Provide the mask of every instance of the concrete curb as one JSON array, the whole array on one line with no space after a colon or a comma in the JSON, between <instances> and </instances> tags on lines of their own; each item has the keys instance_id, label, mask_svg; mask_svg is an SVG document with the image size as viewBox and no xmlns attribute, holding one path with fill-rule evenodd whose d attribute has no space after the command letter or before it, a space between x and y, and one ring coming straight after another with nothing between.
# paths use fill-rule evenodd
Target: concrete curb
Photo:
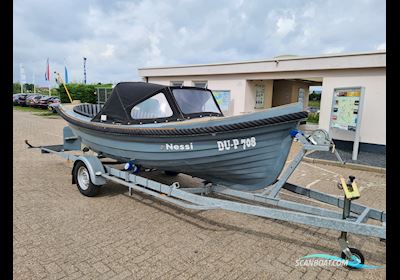
<instances>
[{"instance_id":1,"label":"concrete curb","mask_svg":"<svg viewBox=\"0 0 400 280\"><path fill-rule=\"evenodd\" d=\"M337 166L350 169L367 171L380 173L382 174L386 174L386 168L377 167L352 163L348 163L342 164L339 162L328 160L311 158L304 156L303 159L305 162L314 163L319 163L329 165Z\"/></svg>"}]
</instances>

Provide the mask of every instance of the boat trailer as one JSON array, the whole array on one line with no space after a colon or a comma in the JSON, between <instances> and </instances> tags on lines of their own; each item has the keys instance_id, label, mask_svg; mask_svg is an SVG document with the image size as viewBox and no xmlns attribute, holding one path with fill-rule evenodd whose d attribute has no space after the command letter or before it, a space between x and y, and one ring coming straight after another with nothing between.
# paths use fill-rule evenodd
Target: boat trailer
<instances>
[{"instance_id":1,"label":"boat trailer","mask_svg":"<svg viewBox=\"0 0 400 280\"><path fill-rule=\"evenodd\" d=\"M202 186L189 188L180 186L179 182L168 185L135 174L136 168L132 168L132 163L127 163L123 171L101 161L102 155L71 155L68 151L81 151L81 142L72 132L69 127L64 127L64 143L60 145L42 146L34 147L25 140L29 148L40 148L42 153L53 153L75 163L72 171L73 179L81 193L88 196L94 196L98 189L109 180L127 186L129 195L132 196L133 191L137 191L184 208L195 210L203 210L220 209L317 227L340 231L340 235L338 239L342 258L349 260L355 260L359 263L364 264L364 257L358 249L350 247L347 237L348 233L377 237L382 241L386 240L386 216L385 212L355 203L352 201L359 198L360 194L354 177L350 176L347 181L342 177L338 183L338 187L343 190L343 198L331 195L286 182L308 151L325 151L335 153L340 161L342 161L336 150L333 142L325 130L316 130L309 136L298 130L291 131L292 138L302 144L299 152L281 174L280 178L273 184L258 192L237 191L221 185L215 185L209 182L204 182ZM341 211L334 211L319 207L282 199L279 194L283 189L299 196L332 206L338 207ZM235 199L240 199L241 202L209 196L213 194ZM374 224L366 223L371 219L379 222ZM89 187L96 192L88 193ZM85 146L84 152L90 150Z\"/></svg>"}]
</instances>

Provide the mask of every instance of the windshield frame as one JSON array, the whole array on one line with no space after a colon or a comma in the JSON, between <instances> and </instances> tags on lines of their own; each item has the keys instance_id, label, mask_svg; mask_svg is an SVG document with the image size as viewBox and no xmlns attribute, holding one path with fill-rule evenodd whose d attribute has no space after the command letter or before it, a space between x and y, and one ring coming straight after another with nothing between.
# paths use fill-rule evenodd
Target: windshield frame
<instances>
[{"instance_id":1,"label":"windshield frame","mask_svg":"<svg viewBox=\"0 0 400 280\"><path fill-rule=\"evenodd\" d=\"M204 88L193 87L185 86L181 87L179 86L170 86L169 88L171 96L172 96L176 106L178 109L181 115L186 119L214 116L224 116L216 99L211 90ZM206 111L202 112L188 113L184 113L175 97L174 92L173 94L174 89L193 90L205 91L209 92L215 105L219 111L220 112L208 112Z\"/></svg>"}]
</instances>

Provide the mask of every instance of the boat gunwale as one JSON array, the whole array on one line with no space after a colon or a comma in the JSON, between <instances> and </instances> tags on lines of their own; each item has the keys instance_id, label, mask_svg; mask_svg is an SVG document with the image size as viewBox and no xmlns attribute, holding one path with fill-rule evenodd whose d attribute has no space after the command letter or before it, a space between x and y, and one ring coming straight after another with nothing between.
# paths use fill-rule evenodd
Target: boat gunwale
<instances>
[{"instance_id":1,"label":"boat gunwale","mask_svg":"<svg viewBox=\"0 0 400 280\"><path fill-rule=\"evenodd\" d=\"M235 131L268 126L277 125L285 123L299 121L306 118L308 114L306 111L291 113L278 116L255 120L240 122L233 124L227 124L196 128L184 128L164 127L158 128L150 127L127 127L124 125L116 125L90 122L79 119L66 113L63 109L56 107L56 110L63 119L72 124L86 129L90 129L109 134L118 135L152 136L162 137L163 136L189 136L206 135L224 132L225 133Z\"/></svg>"}]
</instances>

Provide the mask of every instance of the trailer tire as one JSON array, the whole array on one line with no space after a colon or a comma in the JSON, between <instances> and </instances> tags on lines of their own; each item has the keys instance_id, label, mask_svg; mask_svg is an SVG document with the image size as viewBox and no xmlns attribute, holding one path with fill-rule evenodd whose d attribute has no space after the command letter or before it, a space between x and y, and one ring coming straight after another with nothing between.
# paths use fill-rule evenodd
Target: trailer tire
<instances>
[{"instance_id":1,"label":"trailer tire","mask_svg":"<svg viewBox=\"0 0 400 280\"><path fill-rule=\"evenodd\" d=\"M360 260L360 264L364 264L365 259L363 255L359 249L349 247L351 254ZM341 258L344 259L349 260L349 259L343 251L341 254ZM352 269L358 269L357 267L347 266L347 268Z\"/></svg>"},{"instance_id":2,"label":"trailer tire","mask_svg":"<svg viewBox=\"0 0 400 280\"><path fill-rule=\"evenodd\" d=\"M93 197L97 195L100 189L100 186L98 185L93 184L92 180L91 180L89 171L87 167L84 162L80 161L78 161L75 165L73 172L74 180L80 193L88 197Z\"/></svg>"},{"instance_id":3,"label":"trailer tire","mask_svg":"<svg viewBox=\"0 0 400 280\"><path fill-rule=\"evenodd\" d=\"M164 174L168 176L177 176L179 173L180 172L168 171L164 171Z\"/></svg>"}]
</instances>

